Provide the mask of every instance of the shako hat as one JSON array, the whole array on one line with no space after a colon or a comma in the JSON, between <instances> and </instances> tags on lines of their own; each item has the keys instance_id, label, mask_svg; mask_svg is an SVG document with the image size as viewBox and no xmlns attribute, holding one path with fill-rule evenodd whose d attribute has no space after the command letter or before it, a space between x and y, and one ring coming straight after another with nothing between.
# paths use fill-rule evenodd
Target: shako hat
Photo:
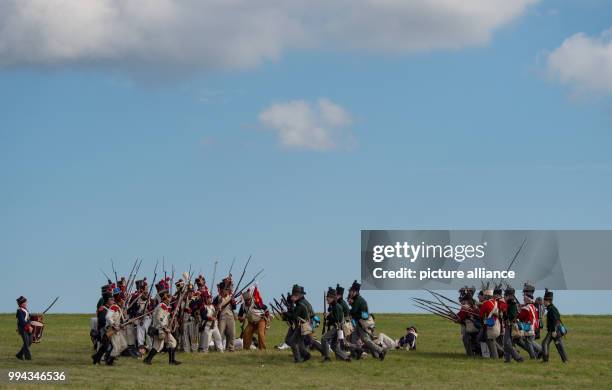
<instances>
[{"instance_id":1,"label":"shako hat","mask_svg":"<svg viewBox=\"0 0 612 390\"><path fill-rule=\"evenodd\" d=\"M27 299L23 296L21 296L17 298L16 301L18 305L22 305L23 303L27 302Z\"/></svg>"},{"instance_id":2,"label":"shako hat","mask_svg":"<svg viewBox=\"0 0 612 390\"><path fill-rule=\"evenodd\" d=\"M552 300L553 298L553 292L547 289L547 288L545 289L544 298L546 300Z\"/></svg>"},{"instance_id":3,"label":"shako hat","mask_svg":"<svg viewBox=\"0 0 612 390\"><path fill-rule=\"evenodd\" d=\"M326 295L327 297L336 298L337 296L337 290L331 287L329 287L327 292Z\"/></svg>"},{"instance_id":4,"label":"shako hat","mask_svg":"<svg viewBox=\"0 0 612 390\"><path fill-rule=\"evenodd\" d=\"M497 284L496 284L494 288L493 295L500 295L500 297L503 293L503 287L501 283Z\"/></svg>"},{"instance_id":5,"label":"shako hat","mask_svg":"<svg viewBox=\"0 0 612 390\"><path fill-rule=\"evenodd\" d=\"M361 284L356 281L358 280L354 280L354 281L351 286L349 290L359 292L360 290Z\"/></svg>"},{"instance_id":6,"label":"shako hat","mask_svg":"<svg viewBox=\"0 0 612 390\"><path fill-rule=\"evenodd\" d=\"M145 289L148 284L147 281L147 279L146 277L141 280L136 280L135 282L137 291L138 290L143 289L144 287Z\"/></svg>"},{"instance_id":7,"label":"shako hat","mask_svg":"<svg viewBox=\"0 0 612 390\"><path fill-rule=\"evenodd\" d=\"M338 296L342 296L344 292L344 288L342 287L338 284L337 283L336 290L336 295Z\"/></svg>"},{"instance_id":8,"label":"shako hat","mask_svg":"<svg viewBox=\"0 0 612 390\"><path fill-rule=\"evenodd\" d=\"M300 294L305 295L304 287L302 286L297 285L299 284L294 284L292 288L291 295Z\"/></svg>"}]
</instances>

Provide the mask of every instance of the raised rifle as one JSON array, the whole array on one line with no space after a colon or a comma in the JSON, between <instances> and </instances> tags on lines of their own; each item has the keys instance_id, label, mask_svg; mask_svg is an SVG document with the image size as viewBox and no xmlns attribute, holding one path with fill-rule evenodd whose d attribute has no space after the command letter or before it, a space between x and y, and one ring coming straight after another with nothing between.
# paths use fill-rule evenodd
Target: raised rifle
<instances>
[{"instance_id":1,"label":"raised rifle","mask_svg":"<svg viewBox=\"0 0 612 390\"><path fill-rule=\"evenodd\" d=\"M114 266L114 262L112 258L111 257L111 262L112 270L114 274L115 278L116 286L118 285L118 278L117 273Z\"/></svg>"},{"instance_id":2,"label":"raised rifle","mask_svg":"<svg viewBox=\"0 0 612 390\"><path fill-rule=\"evenodd\" d=\"M244 267L240 278L236 286L236 290L238 290L241 283L246 272L246 270L250 262L252 255L250 255Z\"/></svg>"},{"instance_id":3,"label":"raised rifle","mask_svg":"<svg viewBox=\"0 0 612 390\"><path fill-rule=\"evenodd\" d=\"M100 268L99 267L100 272L106 277L108 284L111 284L112 282L110 277Z\"/></svg>"},{"instance_id":4,"label":"raised rifle","mask_svg":"<svg viewBox=\"0 0 612 390\"><path fill-rule=\"evenodd\" d=\"M323 312L323 318L322 331L322 335L324 335L326 331L327 307L326 292L324 291L323 295L324 299Z\"/></svg>"},{"instance_id":5,"label":"raised rifle","mask_svg":"<svg viewBox=\"0 0 612 390\"><path fill-rule=\"evenodd\" d=\"M218 261L216 261L214 262L213 273L211 289L214 289L215 287L216 272L217 268Z\"/></svg>"}]
</instances>

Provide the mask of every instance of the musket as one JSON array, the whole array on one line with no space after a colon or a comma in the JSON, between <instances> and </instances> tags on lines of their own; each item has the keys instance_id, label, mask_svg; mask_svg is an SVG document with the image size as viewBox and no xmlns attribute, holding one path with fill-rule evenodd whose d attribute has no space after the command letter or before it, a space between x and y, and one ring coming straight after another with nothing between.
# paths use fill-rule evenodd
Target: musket
<instances>
[{"instance_id":1,"label":"musket","mask_svg":"<svg viewBox=\"0 0 612 390\"><path fill-rule=\"evenodd\" d=\"M108 284L111 284L112 282L110 277L100 268L99 267L100 272L105 276L108 282Z\"/></svg>"},{"instance_id":2,"label":"musket","mask_svg":"<svg viewBox=\"0 0 612 390\"><path fill-rule=\"evenodd\" d=\"M418 305L414 305L416 306L431 313L443 318L449 320L453 322L456 322L456 320L442 313L439 313L426 307L422 307Z\"/></svg>"},{"instance_id":3,"label":"musket","mask_svg":"<svg viewBox=\"0 0 612 390\"><path fill-rule=\"evenodd\" d=\"M232 272L233 268L236 258L234 257L231 264L228 274L228 276L232 277Z\"/></svg>"},{"instance_id":4,"label":"musket","mask_svg":"<svg viewBox=\"0 0 612 390\"><path fill-rule=\"evenodd\" d=\"M510 270L513 264L517 258L519 254L523 248L526 242L527 238L527 236L525 236L522 243L516 252L506 270L506 273ZM506 278L502 278L501 280L500 278L500 283L504 281L505 279Z\"/></svg>"},{"instance_id":5,"label":"musket","mask_svg":"<svg viewBox=\"0 0 612 390\"><path fill-rule=\"evenodd\" d=\"M169 288L169 293L172 294L172 291L174 283L174 276L175 270L174 265L172 265L172 269L171 280Z\"/></svg>"},{"instance_id":6,"label":"musket","mask_svg":"<svg viewBox=\"0 0 612 390\"><path fill-rule=\"evenodd\" d=\"M285 312L286 311L278 301L276 298L273 298L274 302L276 305L278 310L282 312Z\"/></svg>"},{"instance_id":7,"label":"musket","mask_svg":"<svg viewBox=\"0 0 612 390\"><path fill-rule=\"evenodd\" d=\"M439 309L444 310L446 309L446 307L437 302L427 300L419 298L411 298L415 301L419 301L418 302L424 305L428 305L432 307L435 307ZM464 311L469 313L470 314L476 315L480 314L478 312L473 310L474 309L464 307L464 305L459 306L456 310L464 310Z\"/></svg>"},{"instance_id":8,"label":"musket","mask_svg":"<svg viewBox=\"0 0 612 390\"><path fill-rule=\"evenodd\" d=\"M246 270L250 262L252 255L250 255L244 267L240 278L236 286L236 290L238 289L241 283L246 272Z\"/></svg>"},{"instance_id":9,"label":"musket","mask_svg":"<svg viewBox=\"0 0 612 390\"><path fill-rule=\"evenodd\" d=\"M137 257L130 273L128 279L126 290L127 297L126 298L126 304L130 303L131 297L131 290L137 274L140 268L140 264L142 263L142 259L139 263L139 261Z\"/></svg>"},{"instance_id":10,"label":"musket","mask_svg":"<svg viewBox=\"0 0 612 390\"><path fill-rule=\"evenodd\" d=\"M114 262L112 258L111 257L111 262L112 268L115 278L116 285L118 285L118 280L117 273L114 266Z\"/></svg>"},{"instance_id":11,"label":"musket","mask_svg":"<svg viewBox=\"0 0 612 390\"><path fill-rule=\"evenodd\" d=\"M218 261L215 261L214 264L213 272L212 283L211 288L214 289L215 287L216 272L217 268Z\"/></svg>"},{"instance_id":12,"label":"musket","mask_svg":"<svg viewBox=\"0 0 612 390\"><path fill-rule=\"evenodd\" d=\"M183 273L183 277L186 279L185 284L182 291L177 300L177 302L176 306L169 323L169 328L173 330L174 324L175 319L176 321L176 315L180 309L181 304L189 290L188 287L188 283L189 285L191 279L191 275L187 273Z\"/></svg>"},{"instance_id":13,"label":"musket","mask_svg":"<svg viewBox=\"0 0 612 390\"><path fill-rule=\"evenodd\" d=\"M425 289L426 290L432 294L436 300L437 300L448 309L451 311L453 311L448 305L444 304L440 298L442 298L451 303L454 305L461 307L461 305L457 302L443 295L438 293L431 290Z\"/></svg>"},{"instance_id":14,"label":"musket","mask_svg":"<svg viewBox=\"0 0 612 390\"><path fill-rule=\"evenodd\" d=\"M324 291L323 295L324 299L324 303L323 308L324 309L323 314L322 334L323 335L325 334L326 330L325 331L326 325L327 311L327 307L326 292Z\"/></svg>"},{"instance_id":15,"label":"musket","mask_svg":"<svg viewBox=\"0 0 612 390\"><path fill-rule=\"evenodd\" d=\"M456 315L452 309L441 300L438 296L439 295L447 300L451 300L448 298L447 298L440 294L434 293L430 290L426 289L428 291L445 307L448 311L448 312L452 314L452 316L456 317ZM455 304L455 303L453 300L452 302Z\"/></svg>"},{"instance_id":16,"label":"musket","mask_svg":"<svg viewBox=\"0 0 612 390\"><path fill-rule=\"evenodd\" d=\"M132 318L127 321L120 324L121 327L146 316L154 312L155 308L149 311L145 311L145 313L136 317ZM177 300L171 300L168 304L168 305L172 305Z\"/></svg>"},{"instance_id":17,"label":"musket","mask_svg":"<svg viewBox=\"0 0 612 390\"><path fill-rule=\"evenodd\" d=\"M244 287L234 294L234 297L236 297L240 295L243 291L250 287L253 282L255 282L256 278L265 270L263 269L262 269L247 283L246 283L245 287Z\"/></svg>"},{"instance_id":18,"label":"musket","mask_svg":"<svg viewBox=\"0 0 612 390\"><path fill-rule=\"evenodd\" d=\"M459 319L455 314L442 309L430 306L414 301L415 306L428 310L430 312L442 315L449 319L454 321L458 323Z\"/></svg>"},{"instance_id":19,"label":"musket","mask_svg":"<svg viewBox=\"0 0 612 390\"><path fill-rule=\"evenodd\" d=\"M443 309L438 308L429 306L420 302L419 302L413 298L412 299L414 302L415 306L428 311L431 313L437 314L455 322L458 322L458 318L453 312L449 312Z\"/></svg>"},{"instance_id":20,"label":"musket","mask_svg":"<svg viewBox=\"0 0 612 390\"><path fill-rule=\"evenodd\" d=\"M152 290L155 284L157 275L158 259L157 261L154 270L154 275L153 280L150 287L148 295L147 306L150 304Z\"/></svg>"},{"instance_id":21,"label":"musket","mask_svg":"<svg viewBox=\"0 0 612 390\"><path fill-rule=\"evenodd\" d=\"M60 296L56 297L42 313L43 315L47 313L56 302L58 301L59 297Z\"/></svg>"}]
</instances>

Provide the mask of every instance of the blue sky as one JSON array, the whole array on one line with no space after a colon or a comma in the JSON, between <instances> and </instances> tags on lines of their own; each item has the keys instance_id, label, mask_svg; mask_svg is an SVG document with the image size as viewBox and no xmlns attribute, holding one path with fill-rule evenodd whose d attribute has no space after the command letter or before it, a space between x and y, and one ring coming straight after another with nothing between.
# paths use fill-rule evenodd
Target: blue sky
<instances>
[{"instance_id":1,"label":"blue sky","mask_svg":"<svg viewBox=\"0 0 612 390\"><path fill-rule=\"evenodd\" d=\"M562 43L581 31L589 41L612 50L603 33L611 27L612 9L603 1L542 1L530 5L495 30L486 42L462 43L460 48L409 49L398 52L291 45L272 57L235 67L228 60L211 67L198 58L186 68L171 62L88 58L76 61L54 56L36 45L30 53L0 49L0 153L0 253L2 272L0 311L12 311L16 296L29 295L33 309L44 306L52 296L62 295L59 312L91 312L103 280L98 267L110 272L110 257L127 273L135 257L145 258L143 266L150 270L162 255L180 269L190 265L209 273L216 258L225 272L234 256L238 266L252 253L252 272L265 267L265 278L261 280L264 298L282 293L297 281L313 292L315 305L325 287L359 278L360 229L477 228L612 229L612 99L612 62L599 61L601 72L582 72L571 65L573 46L563 50ZM327 134L349 136L322 148L283 143L280 133L296 130L260 119L273 106L291 118L287 102L302 102L312 118L300 128L311 140L312 120ZM610 292L558 293L562 313L612 313ZM366 292L373 311L414 311L407 298L414 292ZM317 116L317 102L322 97L350 117L350 124L341 126ZM10 8L0 19L0 27L11 20ZM576 50L582 60L590 51Z\"/></svg>"}]
</instances>

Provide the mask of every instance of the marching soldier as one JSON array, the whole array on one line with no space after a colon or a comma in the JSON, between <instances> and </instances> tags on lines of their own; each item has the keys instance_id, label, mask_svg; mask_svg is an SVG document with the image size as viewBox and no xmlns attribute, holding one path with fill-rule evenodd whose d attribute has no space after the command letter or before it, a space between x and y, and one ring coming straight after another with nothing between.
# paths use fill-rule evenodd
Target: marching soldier
<instances>
[{"instance_id":1,"label":"marching soldier","mask_svg":"<svg viewBox=\"0 0 612 390\"><path fill-rule=\"evenodd\" d=\"M146 358L144 359L144 363L149 365L152 364L152 360L157 353L163 349L165 344L167 347L169 359L169 364L174 365L182 364L174 358L175 357L177 342L171 332L170 314L171 310L170 305L170 297L167 290L161 290L158 294L162 302L158 304L153 313L152 323L149 332L154 339L153 347Z\"/></svg>"},{"instance_id":2,"label":"marching soldier","mask_svg":"<svg viewBox=\"0 0 612 390\"><path fill-rule=\"evenodd\" d=\"M522 362L523 358L519 355L518 351L514 348L513 341L513 329L516 324L518 316L518 303L515 297L515 289L511 286L507 284L504 294L504 299L499 301L504 303L502 310L504 329L503 341L504 359L505 363L510 363L512 358L518 362Z\"/></svg>"},{"instance_id":3,"label":"marching soldier","mask_svg":"<svg viewBox=\"0 0 612 390\"><path fill-rule=\"evenodd\" d=\"M193 293L193 285L189 283L186 297L181 304L180 312L182 312L182 324L181 328L182 332L182 348L184 352L196 352L198 347L197 338L197 325L193 310L193 302L195 297Z\"/></svg>"},{"instance_id":4,"label":"marching soldier","mask_svg":"<svg viewBox=\"0 0 612 390\"><path fill-rule=\"evenodd\" d=\"M501 329L499 318L499 309L497 300L494 299L494 290L490 287L488 282L483 288L483 301L480 307L480 317L483 323L483 327L484 331L482 336L489 350L489 357L496 360L499 356L496 339L500 335Z\"/></svg>"},{"instance_id":5,"label":"marching soldier","mask_svg":"<svg viewBox=\"0 0 612 390\"><path fill-rule=\"evenodd\" d=\"M377 359L384 360L387 350L372 341L372 335L375 324L373 319L369 312L367 303L364 298L360 295L360 284L355 280L349 290L349 304L351 305L350 314L354 326L354 330L352 336L352 344L358 344L359 340L364 344L371 354Z\"/></svg>"},{"instance_id":6,"label":"marching soldier","mask_svg":"<svg viewBox=\"0 0 612 390\"><path fill-rule=\"evenodd\" d=\"M565 328L562 323L560 314L553 302L553 292L546 289L545 291L543 303L546 308L546 325L547 333L542 343L543 358L543 362L549 362L549 347L551 342L554 341L557 350L561 358L563 363L567 363L568 359L562 339L566 332Z\"/></svg>"},{"instance_id":7,"label":"marching soldier","mask_svg":"<svg viewBox=\"0 0 612 390\"><path fill-rule=\"evenodd\" d=\"M136 291L132 294L128 310L128 315L131 320L135 319L132 324L136 335L135 340L138 349L138 353L140 356L144 355L151 346L150 339L147 338L147 332L151 322L151 317L150 313L154 307L152 307L151 300L149 294L146 277L141 280L136 280Z\"/></svg>"},{"instance_id":8,"label":"marching soldier","mask_svg":"<svg viewBox=\"0 0 612 390\"><path fill-rule=\"evenodd\" d=\"M235 317L236 301L233 296L231 278L227 277L218 286L219 295L215 299L213 303L218 307L219 331L222 337L225 337L226 342L225 349L230 352L233 352L235 348L234 344L235 334Z\"/></svg>"},{"instance_id":9,"label":"marching soldier","mask_svg":"<svg viewBox=\"0 0 612 390\"><path fill-rule=\"evenodd\" d=\"M97 332L99 341L97 351L92 356L93 364L95 365L101 362L103 355L107 354L107 359L111 346L110 340L106 333L106 317L109 309L114 303L112 292L106 291L102 294L102 305L98 307L97 314Z\"/></svg>"},{"instance_id":10,"label":"marching soldier","mask_svg":"<svg viewBox=\"0 0 612 390\"><path fill-rule=\"evenodd\" d=\"M269 313L266 305L259 301L258 303L249 290L248 290L242 294L243 301L238 314L238 320L242 322L246 322L246 326L244 330L243 339L243 350L249 350L251 346L253 333L257 331L257 345L259 350L266 350L265 341L266 328L269 320Z\"/></svg>"},{"instance_id":11,"label":"marching soldier","mask_svg":"<svg viewBox=\"0 0 612 390\"><path fill-rule=\"evenodd\" d=\"M461 307L457 314L461 327L462 340L467 356L472 357L479 353L479 347L478 336L480 328L480 321L476 314L479 311L473 298L475 292L475 288L465 286L459 290L460 295L459 300Z\"/></svg>"},{"instance_id":12,"label":"marching soldier","mask_svg":"<svg viewBox=\"0 0 612 390\"><path fill-rule=\"evenodd\" d=\"M345 361L351 361L350 357L343 351L340 345L340 340L344 340L344 336L342 328L344 321L344 316L342 306L337 303L336 289L329 287L326 297L328 308L328 312L323 314L326 316L326 323L328 326L328 330L324 334L322 338L322 348L324 357L324 361L330 361L329 352L329 346L333 350L337 359Z\"/></svg>"},{"instance_id":13,"label":"marching soldier","mask_svg":"<svg viewBox=\"0 0 612 390\"><path fill-rule=\"evenodd\" d=\"M524 284L523 292L524 304L522 305L518 315L519 323L523 334L518 344L520 346L527 351L531 359L537 359L541 352L541 348L539 344L535 342L535 328L539 326L539 323L537 310L534 304L534 298L535 286L534 286L528 282Z\"/></svg>"},{"instance_id":14,"label":"marching soldier","mask_svg":"<svg viewBox=\"0 0 612 390\"><path fill-rule=\"evenodd\" d=\"M350 310L348 303L344 300L343 296L344 292L344 288L337 284L336 289L336 300L338 305L342 308L344 320L342 327L343 332L344 336L340 343L343 350L348 350L347 342L350 338L354 328L351 321Z\"/></svg>"},{"instance_id":15,"label":"marching soldier","mask_svg":"<svg viewBox=\"0 0 612 390\"><path fill-rule=\"evenodd\" d=\"M27 299L22 296L16 299L18 307L16 312L17 326L17 330L22 340L22 346L20 350L16 355L17 359L22 360L31 360L32 358L31 353L29 348L32 342L31 334L32 332L32 327L30 319L30 315L27 309Z\"/></svg>"},{"instance_id":16,"label":"marching soldier","mask_svg":"<svg viewBox=\"0 0 612 390\"><path fill-rule=\"evenodd\" d=\"M106 324L105 332L111 344L111 349L106 360L106 365L113 365L115 360L127 347L127 343L123 333L122 332L121 322L123 317L121 306L123 305L120 288L116 288L113 293L113 302L106 311L105 320Z\"/></svg>"},{"instance_id":17,"label":"marching soldier","mask_svg":"<svg viewBox=\"0 0 612 390\"><path fill-rule=\"evenodd\" d=\"M212 340L217 351L223 352L222 338L217 325L217 313L215 305L212 302L212 296L208 290L204 290L201 294L203 302L203 305L200 309L200 314L201 322L199 326L200 338L198 351L201 352L208 353L210 342Z\"/></svg>"},{"instance_id":18,"label":"marching soldier","mask_svg":"<svg viewBox=\"0 0 612 390\"><path fill-rule=\"evenodd\" d=\"M311 358L311 354L306 349L304 342L304 336L312 333L312 328L310 324L308 310L304 300L305 291L303 287L295 284L292 289L288 305L288 310L284 317L284 319L289 321L292 325L286 339L287 343L291 348L295 364L307 361Z\"/></svg>"}]
</instances>

